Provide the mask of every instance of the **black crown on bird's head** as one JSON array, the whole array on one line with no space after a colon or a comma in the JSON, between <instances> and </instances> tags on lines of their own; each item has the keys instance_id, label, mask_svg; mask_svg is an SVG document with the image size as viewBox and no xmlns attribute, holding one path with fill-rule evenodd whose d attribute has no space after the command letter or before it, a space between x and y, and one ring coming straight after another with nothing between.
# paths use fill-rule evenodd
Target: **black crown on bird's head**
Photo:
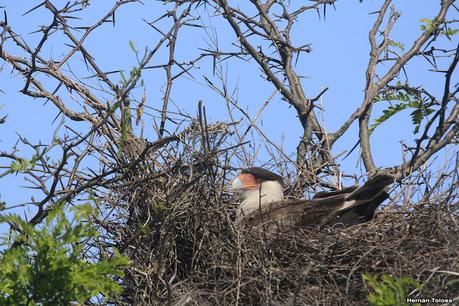
<instances>
[{"instance_id":1,"label":"black crown on bird's head","mask_svg":"<svg viewBox=\"0 0 459 306\"><path fill-rule=\"evenodd\" d=\"M240 174L233 180L232 185L232 189L235 191L242 190L255 189L259 187L262 182L269 181L276 181L282 185L283 183L283 178L279 175L265 169L258 167L250 167L241 170Z\"/></svg>"}]
</instances>

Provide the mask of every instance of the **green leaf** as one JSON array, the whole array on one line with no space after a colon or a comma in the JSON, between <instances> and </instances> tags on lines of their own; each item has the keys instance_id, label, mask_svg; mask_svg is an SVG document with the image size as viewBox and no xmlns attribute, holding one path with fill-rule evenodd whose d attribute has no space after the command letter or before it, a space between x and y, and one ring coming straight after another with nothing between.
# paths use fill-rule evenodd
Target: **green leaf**
<instances>
[{"instance_id":1,"label":"green leaf","mask_svg":"<svg viewBox=\"0 0 459 306\"><path fill-rule=\"evenodd\" d=\"M420 19L420 22L428 24L431 24L432 22L432 20L427 18L424 18Z\"/></svg>"},{"instance_id":2,"label":"green leaf","mask_svg":"<svg viewBox=\"0 0 459 306\"><path fill-rule=\"evenodd\" d=\"M459 32L459 30L457 29L452 29L448 28L448 29L442 31L441 33L446 36L449 40L451 40L451 36L453 36Z\"/></svg>"},{"instance_id":3,"label":"green leaf","mask_svg":"<svg viewBox=\"0 0 459 306\"><path fill-rule=\"evenodd\" d=\"M396 47L402 51L404 51L404 44L399 42L394 41L391 41L388 43L392 46Z\"/></svg>"},{"instance_id":4,"label":"green leaf","mask_svg":"<svg viewBox=\"0 0 459 306\"><path fill-rule=\"evenodd\" d=\"M28 170L32 165L29 160L23 159L19 159L12 162L12 164L10 166L12 172L19 172Z\"/></svg>"},{"instance_id":5,"label":"green leaf","mask_svg":"<svg viewBox=\"0 0 459 306\"><path fill-rule=\"evenodd\" d=\"M459 29L447 29L443 31L443 35L444 34L448 36L452 36L458 33L459 31Z\"/></svg>"},{"instance_id":6,"label":"green leaf","mask_svg":"<svg viewBox=\"0 0 459 306\"><path fill-rule=\"evenodd\" d=\"M125 76L123 71L120 71L120 73L122 84L126 84L127 82L127 80Z\"/></svg>"},{"instance_id":7,"label":"green leaf","mask_svg":"<svg viewBox=\"0 0 459 306\"><path fill-rule=\"evenodd\" d=\"M420 126L421 123L424 118L433 112L434 112L434 110L429 108L419 107L410 114L411 118L412 118L412 122L415 127L414 131L413 131L415 134L419 132Z\"/></svg>"},{"instance_id":8,"label":"green leaf","mask_svg":"<svg viewBox=\"0 0 459 306\"><path fill-rule=\"evenodd\" d=\"M389 106L389 108L383 111L383 115L376 119L374 123L370 127L370 133L371 133L381 124L386 121L394 115L405 109L409 107L409 104L404 104L400 103L402 104L397 104Z\"/></svg>"},{"instance_id":9,"label":"green leaf","mask_svg":"<svg viewBox=\"0 0 459 306\"><path fill-rule=\"evenodd\" d=\"M140 70L135 67L133 67L130 72L130 79L134 79L137 75L140 75Z\"/></svg>"},{"instance_id":10,"label":"green leaf","mask_svg":"<svg viewBox=\"0 0 459 306\"><path fill-rule=\"evenodd\" d=\"M133 41L130 40L129 43L129 45L131 49L134 53L137 53L137 51L134 45Z\"/></svg>"},{"instance_id":11,"label":"green leaf","mask_svg":"<svg viewBox=\"0 0 459 306\"><path fill-rule=\"evenodd\" d=\"M396 91L384 92L378 95L374 98L374 102L387 101L399 101L403 103L391 104L387 109L383 111L383 115L376 119L369 129L371 133L381 124L389 119L396 114L404 110L409 108L414 109L410 114L412 123L415 127L413 133L418 133L423 119L433 112L433 109L425 105L422 101L418 100L420 98L408 90L409 86L410 85L406 84L406 88L398 89ZM397 82L397 86L401 86L401 82Z\"/></svg>"},{"instance_id":12,"label":"green leaf","mask_svg":"<svg viewBox=\"0 0 459 306\"><path fill-rule=\"evenodd\" d=\"M432 22L432 20L427 18L424 18L420 19L420 22L424 23L424 25L421 25L421 30L426 31L431 31L435 29L438 25L438 23L436 22Z\"/></svg>"}]
</instances>

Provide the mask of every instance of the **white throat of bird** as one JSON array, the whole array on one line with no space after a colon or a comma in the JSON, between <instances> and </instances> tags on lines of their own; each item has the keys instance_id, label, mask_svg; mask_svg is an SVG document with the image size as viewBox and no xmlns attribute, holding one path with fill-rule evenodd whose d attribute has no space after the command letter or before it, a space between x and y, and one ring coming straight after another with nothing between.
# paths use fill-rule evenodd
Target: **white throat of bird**
<instances>
[{"instance_id":1,"label":"white throat of bird","mask_svg":"<svg viewBox=\"0 0 459 306\"><path fill-rule=\"evenodd\" d=\"M238 213L238 215L242 214L242 216L247 215L259 209L265 205L274 202L280 201L284 199L283 188L281 184L277 181L263 181L254 186L249 186L249 188L242 183L240 179L235 179L232 184L233 190L239 192L239 195L241 202Z\"/></svg>"}]
</instances>

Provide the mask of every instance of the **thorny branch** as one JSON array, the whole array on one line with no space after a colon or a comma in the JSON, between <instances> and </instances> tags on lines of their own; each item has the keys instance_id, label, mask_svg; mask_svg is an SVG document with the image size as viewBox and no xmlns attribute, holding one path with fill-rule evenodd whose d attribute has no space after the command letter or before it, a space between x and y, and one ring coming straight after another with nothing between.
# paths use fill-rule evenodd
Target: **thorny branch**
<instances>
[{"instance_id":1,"label":"thorny branch","mask_svg":"<svg viewBox=\"0 0 459 306\"><path fill-rule=\"evenodd\" d=\"M367 66L365 96L361 106L333 133L329 133L317 120L315 103L322 93L315 98L308 98L301 82L301 78L294 68L293 59L303 53L309 53L311 49L309 44L297 47L292 44L290 34L299 15L312 10L316 10L327 5L333 5L335 1L319 1L310 6L302 6L290 12L288 3L283 1L250 1L257 13L249 15L241 7L233 7L228 0L205 1L222 14L233 30L241 49L249 54L265 74L267 81L271 82L287 102L295 108L304 131L297 149L297 166L300 178L304 172L320 173L329 165L335 165L334 158L330 153L334 145L348 130L355 121L359 120L359 140L361 151L361 157L367 171L370 175L377 170L393 174L399 179L417 169L431 156L441 148L451 142L455 131L447 132L457 113L445 106L455 102L456 94L449 95L447 89L450 85L450 77L446 78L444 95L437 116L438 132L447 138L442 142L438 142L438 135L433 137L430 144L422 149L426 155L417 162L379 170L371 154L369 122L372 114L372 107L381 93L394 86L394 80L400 80L400 74L411 59L421 56L428 58L428 61L435 62L435 53L422 51L435 41L450 21L445 19L448 11L453 5L454 1L442 1L439 12L406 52L399 55L390 50L396 43L391 39L390 35L400 15L394 7L389 8L392 1L386 0L377 14L376 20L369 34L369 40L371 49L369 62ZM386 66L389 61L392 65L383 76L378 76L383 62ZM444 112L449 112L451 120L445 124ZM282 10L282 15L274 13L278 7ZM449 76L454 72L455 65L451 65ZM259 42L257 38L268 41L266 45ZM411 159L417 159L419 151ZM388 54L397 54L389 59ZM380 35L383 39L378 42Z\"/></svg>"},{"instance_id":2,"label":"thorny branch","mask_svg":"<svg viewBox=\"0 0 459 306\"><path fill-rule=\"evenodd\" d=\"M388 35L394 24L397 18L398 13L392 10L389 20L383 33L383 41L379 47L376 43L376 35L379 30L391 0L386 0L383 5L380 11L376 22L373 28L370 32L369 37L371 47L370 56L370 61L368 65L366 76L367 83L365 90L365 97L362 105L359 110L355 113L359 119L359 137L361 148L362 159L367 171L371 172L375 170L376 166L371 153L370 136L368 125L371 113L372 106L378 93L392 81L396 77L407 62L412 59L427 42L430 39L435 37L437 28L443 24L448 10L454 1L442 1L441 8L439 12L432 21L433 26L422 33L420 37L415 40L411 48L404 54L395 60L395 62L389 70L383 77L379 78L376 72L378 63L379 63L381 54L387 47L390 41Z\"/></svg>"},{"instance_id":3,"label":"thorny branch","mask_svg":"<svg viewBox=\"0 0 459 306\"><path fill-rule=\"evenodd\" d=\"M45 1L25 14L30 14L33 10L44 9L52 13L52 22L47 26L41 27L42 36L36 48L31 48L9 25L5 15L5 20L0 23L2 30L0 37L0 58L10 65L14 71L25 77L24 86L21 92L31 97L44 99L52 102L65 117L74 121L87 121L90 125L90 130L82 135L67 127L71 131L75 133L74 141L70 138L54 139L62 148L61 158L54 164L48 159L47 154L56 144L50 145L48 150L36 155L25 169L21 169L27 179L44 192L44 198L38 201L34 200L30 203L37 207L37 211L29 222L33 224L39 223L58 202L70 202L80 194L92 189L109 188L115 174L125 171L129 172L132 164L121 161L119 151L129 151L126 138L133 139L132 128L125 126L131 124L130 120L123 122L124 112L129 112L129 97L140 79L141 71L147 67L152 58L166 41L171 41L171 36L185 21L190 9L185 10L175 17L173 26L169 29L152 49L146 51L130 79L120 86L111 80L109 74L103 71L84 46L85 40L94 30L103 26L108 22L115 23L115 13L123 6L137 1L129 0L127 1L117 1L100 20L83 29L83 35L74 35L82 30L69 24L72 15L80 10L80 2L68 3L60 10L50 1ZM72 48L58 60L49 59L44 56L44 47L51 36L60 32L73 44ZM106 84L98 90L75 77L75 72L62 69L66 63L69 67L74 64L73 59L80 54L88 65L87 69L93 73L90 79L96 78ZM85 174L81 167L82 161L98 155L108 169L102 169L101 173L93 175ZM44 75L57 81L58 85L55 89L48 89L50 83L41 81ZM18 48L16 56L9 52L6 47L11 40ZM105 101L98 92L111 93L113 101ZM13 160L21 162L24 158L2 152L2 156L14 156ZM100 140L105 139L105 144L97 146L94 142L95 135ZM135 156L148 148L148 144L141 144ZM30 147L34 146L21 137L21 142ZM172 78L169 67L167 77L170 83ZM115 176L116 180L122 180L123 176ZM174 65L173 59L166 66ZM86 149L81 148L82 143L87 145ZM73 169L68 169L69 163L73 165ZM41 175L36 175L37 170ZM81 110L75 110L79 106ZM117 110L121 110L121 116ZM160 142L164 145L168 142Z\"/></svg>"},{"instance_id":4,"label":"thorny branch","mask_svg":"<svg viewBox=\"0 0 459 306\"><path fill-rule=\"evenodd\" d=\"M230 170L237 168L234 160L243 155L246 163L255 163L257 155L245 148L249 132L256 132L272 150L277 167L296 173L286 193L303 196L307 184L330 187L323 176L342 176L333 153L335 143L346 134L353 123L358 122L361 157L368 175L378 171L390 173L400 181L423 167L441 150L458 141L459 123L458 86L454 82L459 56L459 45L448 49L438 47L436 43L457 20L448 20L448 11L456 9L454 0L442 0L436 15L406 51L394 51L397 44L390 36L400 16L391 0L384 0L369 34L370 54L365 76L365 95L359 108L334 132L328 132L324 123L319 121L320 100L326 97L328 87L317 93L309 93L295 64L313 50L309 41L293 44L292 34L301 16L311 13L325 13L337 0L312 1L307 5L281 0L251 0L239 6L229 0L167 0L159 18L144 23L160 36L142 52L134 48L137 64L121 82L113 77L114 71L106 72L88 47L89 36L109 25L116 26L116 19L128 5L144 5L138 0L115 1L98 20L86 26L75 26L73 22L85 8L85 1L74 1L64 5L57 1L44 0L25 14L37 11L50 13L49 22L37 31L40 36L34 47L13 29L5 16L0 23L0 60L23 80L21 94L50 103L66 121L56 130L50 145L34 144L21 135L11 152L0 152L0 178L19 173L41 196L22 204L6 205L7 209L29 205L35 209L28 223L38 225L58 203L74 204L81 200L94 200L104 216L93 220L104 234L90 245L109 255L115 246L133 259L133 268L127 270L125 296L119 297L119 302L145 304L157 299L172 304L178 289L192 271L205 267L225 277L231 274L230 260L203 262L202 255L217 256L212 248L216 241L226 240L219 252L232 258L237 254L237 278L226 277L220 299L242 303L261 295L256 290L267 290L265 301L273 301L273 289L262 286L274 284L275 280L262 281L253 294L247 291L251 283L261 279L247 279L248 263L242 249L247 244L231 221L231 199L226 190ZM370 122L374 103L394 100L397 93L409 97L420 113L419 136L413 147L406 147L407 159L395 167L379 169L372 155ZM226 101L229 115L234 111L242 114L249 124L243 133L237 129L238 121L208 123L205 107L200 102L197 116L191 116L183 110L171 110L176 81L185 76L194 79L201 73L196 69L208 58L212 60L213 72L223 84L217 86L210 75L203 76L207 85ZM263 96L269 97L252 118L227 86L221 63L235 60L253 62L261 69L267 82L274 86ZM257 122L277 93L295 110L303 132L294 158L270 139ZM229 26L235 39L230 50L222 50L216 36L199 54L185 60L177 53L185 27L198 31L213 31L201 16L208 12ZM415 58L425 59L435 72L445 75L440 98L424 87L409 84L408 64ZM433 179L424 171L419 173L418 186L426 186L424 202L428 202L439 185L453 182L446 196L451 203L457 198L457 167L430 186ZM143 75L154 71L163 73L162 105L156 107L148 104ZM67 47L57 59L48 55L50 39L59 36ZM345 276L348 288L355 285L354 271L373 254L364 251L357 264L351 265L351 273ZM150 141L143 138L143 124L151 120L158 139ZM261 274L268 270L273 254L267 254L266 260L259 261ZM21 154L19 146L25 146L33 155L29 159ZM231 240L235 232L240 239L235 250ZM327 282L338 274L331 268L327 273ZM136 125L142 124L141 133L131 124L134 116ZM235 128L237 139L235 143L229 141ZM195 284L196 288L208 289L207 284ZM0 124L5 124L6 114L1 113ZM295 291L294 300L299 299L301 288ZM450 251L445 243L442 255ZM178 302L192 299L186 295ZM283 275L283 281L293 283Z\"/></svg>"}]
</instances>

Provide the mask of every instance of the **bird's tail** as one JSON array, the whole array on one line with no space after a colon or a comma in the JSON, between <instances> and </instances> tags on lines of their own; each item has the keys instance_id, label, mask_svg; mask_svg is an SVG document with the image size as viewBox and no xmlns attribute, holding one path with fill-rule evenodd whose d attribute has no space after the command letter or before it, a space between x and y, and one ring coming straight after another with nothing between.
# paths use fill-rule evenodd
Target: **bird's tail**
<instances>
[{"instance_id":1,"label":"bird's tail","mask_svg":"<svg viewBox=\"0 0 459 306\"><path fill-rule=\"evenodd\" d=\"M361 187L360 187L346 195L345 200L357 200L373 199L385 194L387 195L387 186L394 182L394 177L387 175L377 175L370 179Z\"/></svg>"},{"instance_id":2,"label":"bird's tail","mask_svg":"<svg viewBox=\"0 0 459 306\"><path fill-rule=\"evenodd\" d=\"M369 180L362 186L345 195L343 203L337 211L340 216L338 220L334 220L338 223L342 223L350 226L351 225L365 222L371 220L374 216L376 208L386 200L390 196L387 192L388 186L394 182L394 177L387 175L377 175Z\"/></svg>"}]
</instances>

